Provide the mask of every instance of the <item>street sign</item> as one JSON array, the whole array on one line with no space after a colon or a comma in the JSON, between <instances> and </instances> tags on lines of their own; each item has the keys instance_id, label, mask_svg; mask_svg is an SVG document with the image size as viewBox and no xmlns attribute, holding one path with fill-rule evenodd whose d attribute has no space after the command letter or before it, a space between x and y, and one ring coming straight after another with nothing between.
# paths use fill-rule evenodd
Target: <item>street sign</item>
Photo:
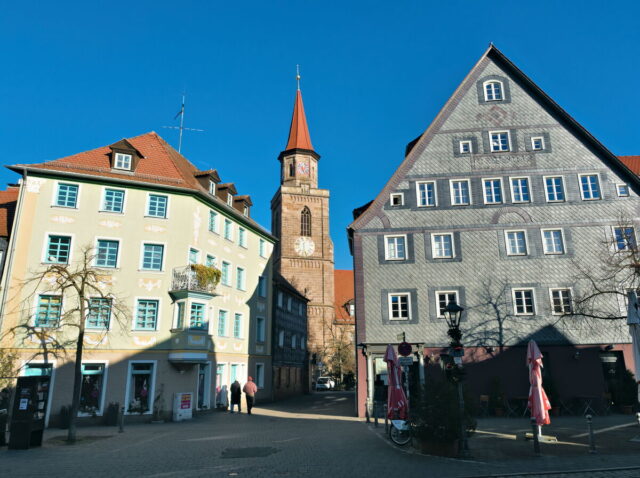
<instances>
[{"instance_id":1,"label":"street sign","mask_svg":"<svg viewBox=\"0 0 640 478\"><path fill-rule=\"evenodd\" d=\"M406 357L412 354L412 347L409 343L402 341L398 346L398 353L403 356Z\"/></svg>"},{"instance_id":2,"label":"street sign","mask_svg":"<svg viewBox=\"0 0 640 478\"><path fill-rule=\"evenodd\" d=\"M413 357L400 357L399 360L399 364L402 366L411 366L413 363Z\"/></svg>"}]
</instances>

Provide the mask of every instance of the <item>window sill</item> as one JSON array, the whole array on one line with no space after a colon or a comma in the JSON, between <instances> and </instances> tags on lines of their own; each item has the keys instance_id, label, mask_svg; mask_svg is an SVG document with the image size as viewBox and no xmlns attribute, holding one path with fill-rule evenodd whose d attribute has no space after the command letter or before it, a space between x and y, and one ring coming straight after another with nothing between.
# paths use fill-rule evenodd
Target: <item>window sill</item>
<instances>
[{"instance_id":1,"label":"window sill","mask_svg":"<svg viewBox=\"0 0 640 478\"><path fill-rule=\"evenodd\" d=\"M167 216L162 216L164 217L159 216L155 216L146 215L142 216L147 219L161 219L166 220L167 218Z\"/></svg>"},{"instance_id":2,"label":"window sill","mask_svg":"<svg viewBox=\"0 0 640 478\"><path fill-rule=\"evenodd\" d=\"M159 331L156 329L134 329L136 328L132 329L132 332L139 333L145 332L150 333L155 333Z\"/></svg>"},{"instance_id":3,"label":"window sill","mask_svg":"<svg viewBox=\"0 0 640 478\"><path fill-rule=\"evenodd\" d=\"M124 215L124 211L119 211L121 212L116 211L100 210L97 212L102 213L116 215Z\"/></svg>"},{"instance_id":4,"label":"window sill","mask_svg":"<svg viewBox=\"0 0 640 478\"><path fill-rule=\"evenodd\" d=\"M582 198L583 201L597 201L601 200L601 198Z\"/></svg>"},{"instance_id":5,"label":"window sill","mask_svg":"<svg viewBox=\"0 0 640 478\"><path fill-rule=\"evenodd\" d=\"M52 206L51 204L51 208L58 208L68 210L78 210L80 209L76 206L67 206L57 205L53 204Z\"/></svg>"},{"instance_id":6,"label":"window sill","mask_svg":"<svg viewBox=\"0 0 640 478\"><path fill-rule=\"evenodd\" d=\"M154 273L161 274L165 272L164 270L158 270L142 269L138 269L138 272L141 273Z\"/></svg>"}]
</instances>

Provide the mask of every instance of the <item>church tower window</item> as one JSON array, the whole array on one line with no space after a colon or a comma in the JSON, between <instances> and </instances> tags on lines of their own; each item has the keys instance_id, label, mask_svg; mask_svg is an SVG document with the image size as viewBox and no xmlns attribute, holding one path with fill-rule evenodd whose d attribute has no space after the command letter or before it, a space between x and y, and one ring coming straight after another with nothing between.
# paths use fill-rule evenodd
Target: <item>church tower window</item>
<instances>
[{"instance_id":1,"label":"church tower window","mask_svg":"<svg viewBox=\"0 0 640 478\"><path fill-rule=\"evenodd\" d=\"M308 207L304 206L306 207L302 210L301 217L301 236L311 236L311 213Z\"/></svg>"}]
</instances>

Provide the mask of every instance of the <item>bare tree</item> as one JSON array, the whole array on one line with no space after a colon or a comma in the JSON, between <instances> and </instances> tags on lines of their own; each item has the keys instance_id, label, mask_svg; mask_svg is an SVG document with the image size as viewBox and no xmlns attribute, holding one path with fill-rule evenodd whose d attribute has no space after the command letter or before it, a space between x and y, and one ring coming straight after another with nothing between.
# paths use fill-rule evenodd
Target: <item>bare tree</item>
<instances>
[{"instance_id":1,"label":"bare tree","mask_svg":"<svg viewBox=\"0 0 640 478\"><path fill-rule=\"evenodd\" d=\"M325 328L329 333L330 337L329 342L324 352L324 361L330 373L334 376L339 377L340 383L343 383L345 374L355 373L355 358L354 345L352 335L347 328L350 326L339 324L334 322L330 324L325 324Z\"/></svg>"},{"instance_id":2,"label":"bare tree","mask_svg":"<svg viewBox=\"0 0 640 478\"><path fill-rule=\"evenodd\" d=\"M126 333L125 323L130 313L123 301L115 296L109 276L106 272L94 266L96 256L91 246L85 246L80 250L79 260L71 264L51 264L31 275L21 287L21 291L30 290L21 302L22 316L18 324L10 328L6 333L19 341L25 350L34 349L34 356L42 356L47 364L52 357L66 356L71 351L75 351L74 372L74 382L68 433L68 442L76 442L76 425L80 402L82 386L82 363L85 344L85 327L88 319L103 327L100 333L106 334L109 327L106 321L116 325L121 333ZM61 297L61 302L57 306L60 310L58 319L55 323L39 324L37 314L30 313L34 297L40 294L50 294ZM38 348L33 349L33 342L39 344Z\"/></svg>"}]
</instances>

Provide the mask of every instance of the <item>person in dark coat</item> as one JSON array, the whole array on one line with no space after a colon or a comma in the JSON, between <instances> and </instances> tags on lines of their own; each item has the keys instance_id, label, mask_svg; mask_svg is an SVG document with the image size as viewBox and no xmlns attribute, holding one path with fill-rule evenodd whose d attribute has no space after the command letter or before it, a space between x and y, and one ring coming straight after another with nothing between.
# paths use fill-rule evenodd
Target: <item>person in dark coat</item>
<instances>
[{"instance_id":1,"label":"person in dark coat","mask_svg":"<svg viewBox=\"0 0 640 478\"><path fill-rule=\"evenodd\" d=\"M231 395L231 400L230 413L234 413L234 405L237 405L238 409L238 413L241 413L241 387L240 383L236 380L230 387Z\"/></svg>"}]
</instances>

